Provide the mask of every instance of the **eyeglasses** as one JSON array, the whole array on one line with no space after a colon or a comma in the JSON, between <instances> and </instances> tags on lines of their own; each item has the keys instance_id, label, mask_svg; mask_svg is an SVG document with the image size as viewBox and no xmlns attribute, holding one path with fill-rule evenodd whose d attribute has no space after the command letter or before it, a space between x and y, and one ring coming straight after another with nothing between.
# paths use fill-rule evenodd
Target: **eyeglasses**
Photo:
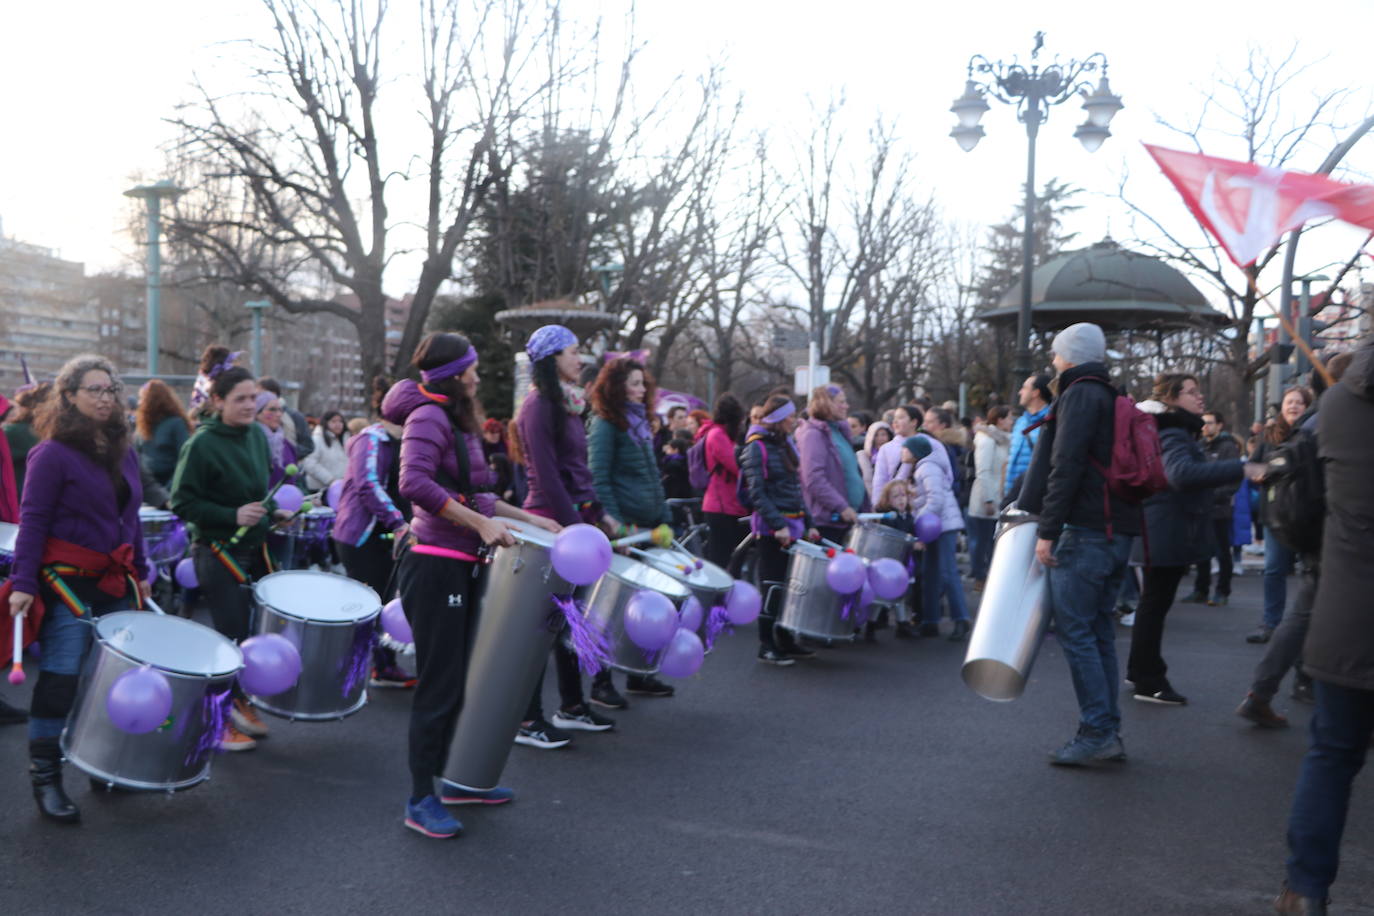
<instances>
[{"instance_id":1,"label":"eyeglasses","mask_svg":"<svg viewBox=\"0 0 1374 916\"><path fill-rule=\"evenodd\" d=\"M121 386L116 385L112 386L83 386L78 388L79 391L84 391L96 400L102 400L106 398L113 399L117 399L122 391Z\"/></svg>"}]
</instances>

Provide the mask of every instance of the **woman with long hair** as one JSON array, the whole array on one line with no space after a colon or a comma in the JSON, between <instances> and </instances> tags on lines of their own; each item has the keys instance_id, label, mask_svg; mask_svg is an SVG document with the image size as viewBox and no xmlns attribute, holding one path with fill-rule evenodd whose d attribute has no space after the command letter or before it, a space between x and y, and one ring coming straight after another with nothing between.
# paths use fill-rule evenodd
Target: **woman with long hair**
<instances>
[{"instance_id":1,"label":"woman with long hair","mask_svg":"<svg viewBox=\"0 0 1374 916\"><path fill-rule=\"evenodd\" d=\"M324 490L336 481L342 480L348 469L347 438L344 416L337 410L329 410L321 418L312 436L314 448L300 461L300 466L305 475L308 487L313 491Z\"/></svg>"},{"instance_id":2,"label":"woman with long hair","mask_svg":"<svg viewBox=\"0 0 1374 916\"><path fill-rule=\"evenodd\" d=\"M348 576L374 589L385 603L392 598L395 547L409 532L410 505L401 495L399 485L399 458L403 429L401 425L380 418L381 404L390 387L389 379L379 376L373 380L372 409L379 419L350 439L347 446L348 461L331 534L340 559ZM398 666L393 649L378 645L373 649L373 668L369 685L373 687L413 688L415 680Z\"/></svg>"},{"instance_id":3,"label":"woman with long hair","mask_svg":"<svg viewBox=\"0 0 1374 916\"><path fill-rule=\"evenodd\" d=\"M819 536L808 516L802 493L799 456L791 438L797 424L795 403L786 395L773 395L765 402L757 431L752 430L742 449L741 469L753 509L751 529L758 539L758 569L760 584L786 582L789 562L787 548L797 538ZM815 655L787 632L776 627L782 596L781 590L767 590L768 600L758 620L759 661L780 666L792 665L795 658Z\"/></svg>"},{"instance_id":4,"label":"woman with long hair","mask_svg":"<svg viewBox=\"0 0 1374 916\"><path fill-rule=\"evenodd\" d=\"M1246 639L1252 643L1267 643L1283 617L1287 594L1287 576L1293 572L1296 555L1280 541L1266 525L1264 529L1263 609L1260 624ZM1284 392L1277 415L1265 424L1253 460L1258 463L1265 463L1272 449L1295 436L1313 407L1315 399L1311 389L1295 385Z\"/></svg>"},{"instance_id":5,"label":"woman with long hair","mask_svg":"<svg viewBox=\"0 0 1374 916\"><path fill-rule=\"evenodd\" d=\"M859 512L868 511L870 501L850 438L847 395L839 385L815 387L808 401L808 417L799 424L796 433L802 488L807 510L823 537L832 542L843 543Z\"/></svg>"},{"instance_id":6,"label":"woman with long hair","mask_svg":"<svg viewBox=\"0 0 1374 916\"><path fill-rule=\"evenodd\" d=\"M519 446L526 460L528 488L524 509L563 525L582 523L597 525L612 533L620 523L606 515L597 499L593 477L587 461L587 438L583 418L586 411L585 391L576 384L582 372L577 336L561 325L546 325L536 330L526 343L533 385L516 413ZM581 677L577 657L561 638L555 640L554 654L561 704L551 724L544 719L542 704L542 674L533 694L515 742L545 750L566 746L572 738L563 729L604 732L614 727L614 721L593 711L583 697Z\"/></svg>"},{"instance_id":7,"label":"woman with long hair","mask_svg":"<svg viewBox=\"0 0 1374 916\"><path fill-rule=\"evenodd\" d=\"M512 518L557 532L562 526L503 503L490 489L496 479L484 462L481 437L482 407L476 397L479 357L473 345L460 334L436 331L422 340L410 362L420 371L421 382L401 381L388 392L381 407L384 420L403 427L399 459L399 491L413 507L411 535L396 574L402 608L414 634L418 678L409 725L408 756L412 785L404 825L432 839L456 836L463 828L443 806L508 802L514 794L507 788L475 789L441 778L464 699L468 665L478 614L474 606L485 565L478 555L483 546L515 544L509 527L501 519Z\"/></svg>"},{"instance_id":8,"label":"woman with long hair","mask_svg":"<svg viewBox=\"0 0 1374 916\"><path fill-rule=\"evenodd\" d=\"M873 485L874 469L879 449L894 437L891 425L884 421L878 421L869 425L863 439L863 444L858 453L858 463L866 487L875 503L883 491L875 491Z\"/></svg>"},{"instance_id":9,"label":"woman with long hair","mask_svg":"<svg viewBox=\"0 0 1374 916\"><path fill-rule=\"evenodd\" d=\"M275 570L265 542L273 520L289 517L266 498L269 491L272 462L263 427L258 423L257 384L250 372L238 366L217 373L210 387L202 421L182 451L172 483L171 510L187 523L192 544L192 558L201 595L208 608L214 629L237 643L251 636L252 596L246 586ZM225 751L247 751L256 747L255 738L268 735L267 727L235 682L231 715L218 746Z\"/></svg>"},{"instance_id":10,"label":"woman with long hair","mask_svg":"<svg viewBox=\"0 0 1374 916\"><path fill-rule=\"evenodd\" d=\"M1126 676L1137 700L1167 705L1184 705L1187 700L1171 687L1161 649L1165 618L1174 601L1177 588L1190 566L1210 556L1212 539L1210 519L1211 489L1243 478L1243 460L1208 461L1199 442L1205 405L1197 378L1189 373L1161 373L1154 382L1153 401L1143 402L1140 407L1155 416L1169 489L1144 501L1146 561L1142 591L1134 621Z\"/></svg>"},{"instance_id":11,"label":"woman with long hair","mask_svg":"<svg viewBox=\"0 0 1374 916\"><path fill-rule=\"evenodd\" d=\"M592 474L595 495L615 536L624 536L630 527L658 529L670 533L671 513L666 501L653 446L654 431L652 413L656 392L655 380L642 363L627 356L608 361L601 369L588 393L593 413L588 433L588 464ZM609 668L604 668L593 677L590 699L602 707L620 709L628 705L613 685ZM675 690L654 677L631 675L626 680L627 693L671 698Z\"/></svg>"},{"instance_id":12,"label":"woman with long hair","mask_svg":"<svg viewBox=\"0 0 1374 916\"><path fill-rule=\"evenodd\" d=\"M896 478L908 479L913 467L902 461L902 450L905 439L917 433L923 420L924 412L918 404L899 405L893 412L891 423L892 438L889 442L878 449L874 467L871 492L880 493L889 480Z\"/></svg>"},{"instance_id":13,"label":"woman with long hair","mask_svg":"<svg viewBox=\"0 0 1374 916\"><path fill-rule=\"evenodd\" d=\"M60 737L75 700L79 675L93 640L88 618L140 606L149 591L138 512L142 495L138 459L120 403L121 387L114 367L102 357L84 354L69 361L60 371L45 402L37 409L34 428L41 441L31 450L11 577L3 588L10 616L25 616L24 641L38 640L41 652L29 719L30 773L35 799L42 815L60 822L77 823L81 813L62 788ZM13 631L7 619L0 645L8 652Z\"/></svg>"},{"instance_id":14,"label":"woman with long hair","mask_svg":"<svg viewBox=\"0 0 1374 916\"><path fill-rule=\"evenodd\" d=\"M26 473L26 463L29 452L40 440L34 429L35 414L38 407L47 399L52 387L51 381L24 386L16 394L13 408L5 419L3 430L9 447L17 496L22 497Z\"/></svg>"},{"instance_id":15,"label":"woman with long hair","mask_svg":"<svg viewBox=\"0 0 1374 916\"><path fill-rule=\"evenodd\" d=\"M723 568L728 568L733 552L748 534L748 524L740 520L748 514L737 496L740 471L735 452L743 438L746 415L743 406L733 393L725 392L717 399L712 419L698 435L698 439L704 438L704 459L710 478L703 497L702 508L708 527L706 559Z\"/></svg>"},{"instance_id":16,"label":"woman with long hair","mask_svg":"<svg viewBox=\"0 0 1374 916\"><path fill-rule=\"evenodd\" d=\"M190 420L176 395L164 381L154 378L145 383L140 391L135 424L140 450L146 469L158 483L165 487L170 484L182 446L190 436L192 429Z\"/></svg>"},{"instance_id":17,"label":"woman with long hair","mask_svg":"<svg viewBox=\"0 0 1374 916\"><path fill-rule=\"evenodd\" d=\"M995 405L987 411L985 424L979 427L974 437L974 478L970 488L967 510L971 577L974 581L974 591L981 591L987 576L991 560L997 517L1000 509L1002 484L1010 451L1010 432L1013 422L1009 408L1003 405Z\"/></svg>"}]
</instances>

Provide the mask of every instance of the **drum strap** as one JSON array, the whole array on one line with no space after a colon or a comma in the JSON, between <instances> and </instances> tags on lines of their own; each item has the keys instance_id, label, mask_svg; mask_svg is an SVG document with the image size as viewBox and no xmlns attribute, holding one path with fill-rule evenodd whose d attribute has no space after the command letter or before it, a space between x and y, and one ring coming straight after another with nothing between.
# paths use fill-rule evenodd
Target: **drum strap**
<instances>
[{"instance_id":1,"label":"drum strap","mask_svg":"<svg viewBox=\"0 0 1374 916\"><path fill-rule=\"evenodd\" d=\"M248 583L250 578L232 554L219 541L209 541L208 546L213 556L220 562L240 586ZM273 561L265 543L260 546L269 574L276 571Z\"/></svg>"},{"instance_id":2,"label":"drum strap","mask_svg":"<svg viewBox=\"0 0 1374 916\"><path fill-rule=\"evenodd\" d=\"M88 570L67 564L50 564L41 568L40 575L44 582L57 596L62 603L67 606L74 616L81 617L86 615L87 607L65 581L63 576L75 576L83 578L100 578L105 575L103 572ZM136 580L132 577L127 577L128 593L134 595L135 609L143 611L142 597Z\"/></svg>"}]
</instances>

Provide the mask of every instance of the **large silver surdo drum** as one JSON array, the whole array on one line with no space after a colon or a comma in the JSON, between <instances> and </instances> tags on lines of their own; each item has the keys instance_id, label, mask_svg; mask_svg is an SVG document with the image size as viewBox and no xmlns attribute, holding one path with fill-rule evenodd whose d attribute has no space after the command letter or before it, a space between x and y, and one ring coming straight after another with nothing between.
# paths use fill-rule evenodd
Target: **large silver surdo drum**
<instances>
[{"instance_id":1,"label":"large silver surdo drum","mask_svg":"<svg viewBox=\"0 0 1374 916\"><path fill-rule=\"evenodd\" d=\"M1021 514L1007 521L997 535L992 559L976 622L970 637L962 674L965 683L978 694L990 700L1009 701L1018 698L1024 690L1047 627L1050 615L1045 568L1035 557L1037 518Z\"/></svg>"},{"instance_id":2,"label":"large silver surdo drum","mask_svg":"<svg viewBox=\"0 0 1374 916\"><path fill-rule=\"evenodd\" d=\"M846 598L832 590L825 579L830 558L825 549L806 541L794 540L788 550L791 556L784 605L777 625L800 635L829 640L849 640L853 638L855 626L855 614L851 613L847 619L840 615Z\"/></svg>"},{"instance_id":3,"label":"large silver surdo drum","mask_svg":"<svg viewBox=\"0 0 1374 916\"><path fill-rule=\"evenodd\" d=\"M658 672L657 652L646 652L631 640L625 631L625 612L630 600L639 591L645 589L660 592L669 598L676 607L691 594L687 587L655 566L617 554L612 556L610 569L593 587L588 597L586 617L588 625L605 634L611 649L610 667L635 675L648 675Z\"/></svg>"},{"instance_id":4,"label":"large silver surdo drum","mask_svg":"<svg viewBox=\"0 0 1374 916\"><path fill-rule=\"evenodd\" d=\"M724 605L735 580L722 568L715 564L678 551L661 548L653 548L644 552L653 558L655 568L684 584L699 601L703 611L701 624L697 631L704 645L708 645L708 625L713 608Z\"/></svg>"},{"instance_id":5,"label":"large silver surdo drum","mask_svg":"<svg viewBox=\"0 0 1374 916\"><path fill-rule=\"evenodd\" d=\"M130 610L103 615L95 620L95 644L86 662L71 717L61 738L62 750L71 762L97 780L124 788L171 791L191 787L209 776L211 757L220 739L230 688L243 663L242 653L232 641L206 626L186 619ZM109 720L105 701L114 681L125 672L148 665L163 674L172 690L172 708L165 723L150 733L132 734L120 730Z\"/></svg>"},{"instance_id":6,"label":"large silver surdo drum","mask_svg":"<svg viewBox=\"0 0 1374 916\"><path fill-rule=\"evenodd\" d=\"M249 696L254 705L274 715L293 720L338 720L361 709L367 702L367 680L381 602L374 590L350 578L323 572L294 570L274 573L260 579L252 588L257 606L256 634L280 633L298 648L303 665L297 685L273 696Z\"/></svg>"},{"instance_id":7,"label":"large silver surdo drum","mask_svg":"<svg viewBox=\"0 0 1374 916\"><path fill-rule=\"evenodd\" d=\"M444 775L458 784L478 790L496 787L540 673L544 670L553 641L563 625L563 614L555 609L550 596L566 597L584 591L569 584L553 570L550 552L555 535L536 526L502 520L515 529L516 545L495 549L475 603L478 619L470 656L464 699Z\"/></svg>"}]
</instances>

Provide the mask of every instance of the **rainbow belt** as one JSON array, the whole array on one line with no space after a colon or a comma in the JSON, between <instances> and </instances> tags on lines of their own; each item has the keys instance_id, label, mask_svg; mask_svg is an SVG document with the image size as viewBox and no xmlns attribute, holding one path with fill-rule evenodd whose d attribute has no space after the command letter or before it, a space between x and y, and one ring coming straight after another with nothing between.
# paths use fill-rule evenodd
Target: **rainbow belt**
<instances>
[{"instance_id":1,"label":"rainbow belt","mask_svg":"<svg viewBox=\"0 0 1374 916\"><path fill-rule=\"evenodd\" d=\"M41 577L74 616L82 617L87 614L88 609L62 577L66 576L76 576L86 578L100 578L103 574L67 564L51 564L40 569ZM136 610L144 609L138 582L131 576L125 576L128 587L134 598Z\"/></svg>"},{"instance_id":2,"label":"rainbow belt","mask_svg":"<svg viewBox=\"0 0 1374 916\"><path fill-rule=\"evenodd\" d=\"M250 578L230 552L219 541L209 541L208 546L212 554L228 571L238 584L246 584ZM260 547L269 574L276 571L273 561L265 543Z\"/></svg>"}]
</instances>

